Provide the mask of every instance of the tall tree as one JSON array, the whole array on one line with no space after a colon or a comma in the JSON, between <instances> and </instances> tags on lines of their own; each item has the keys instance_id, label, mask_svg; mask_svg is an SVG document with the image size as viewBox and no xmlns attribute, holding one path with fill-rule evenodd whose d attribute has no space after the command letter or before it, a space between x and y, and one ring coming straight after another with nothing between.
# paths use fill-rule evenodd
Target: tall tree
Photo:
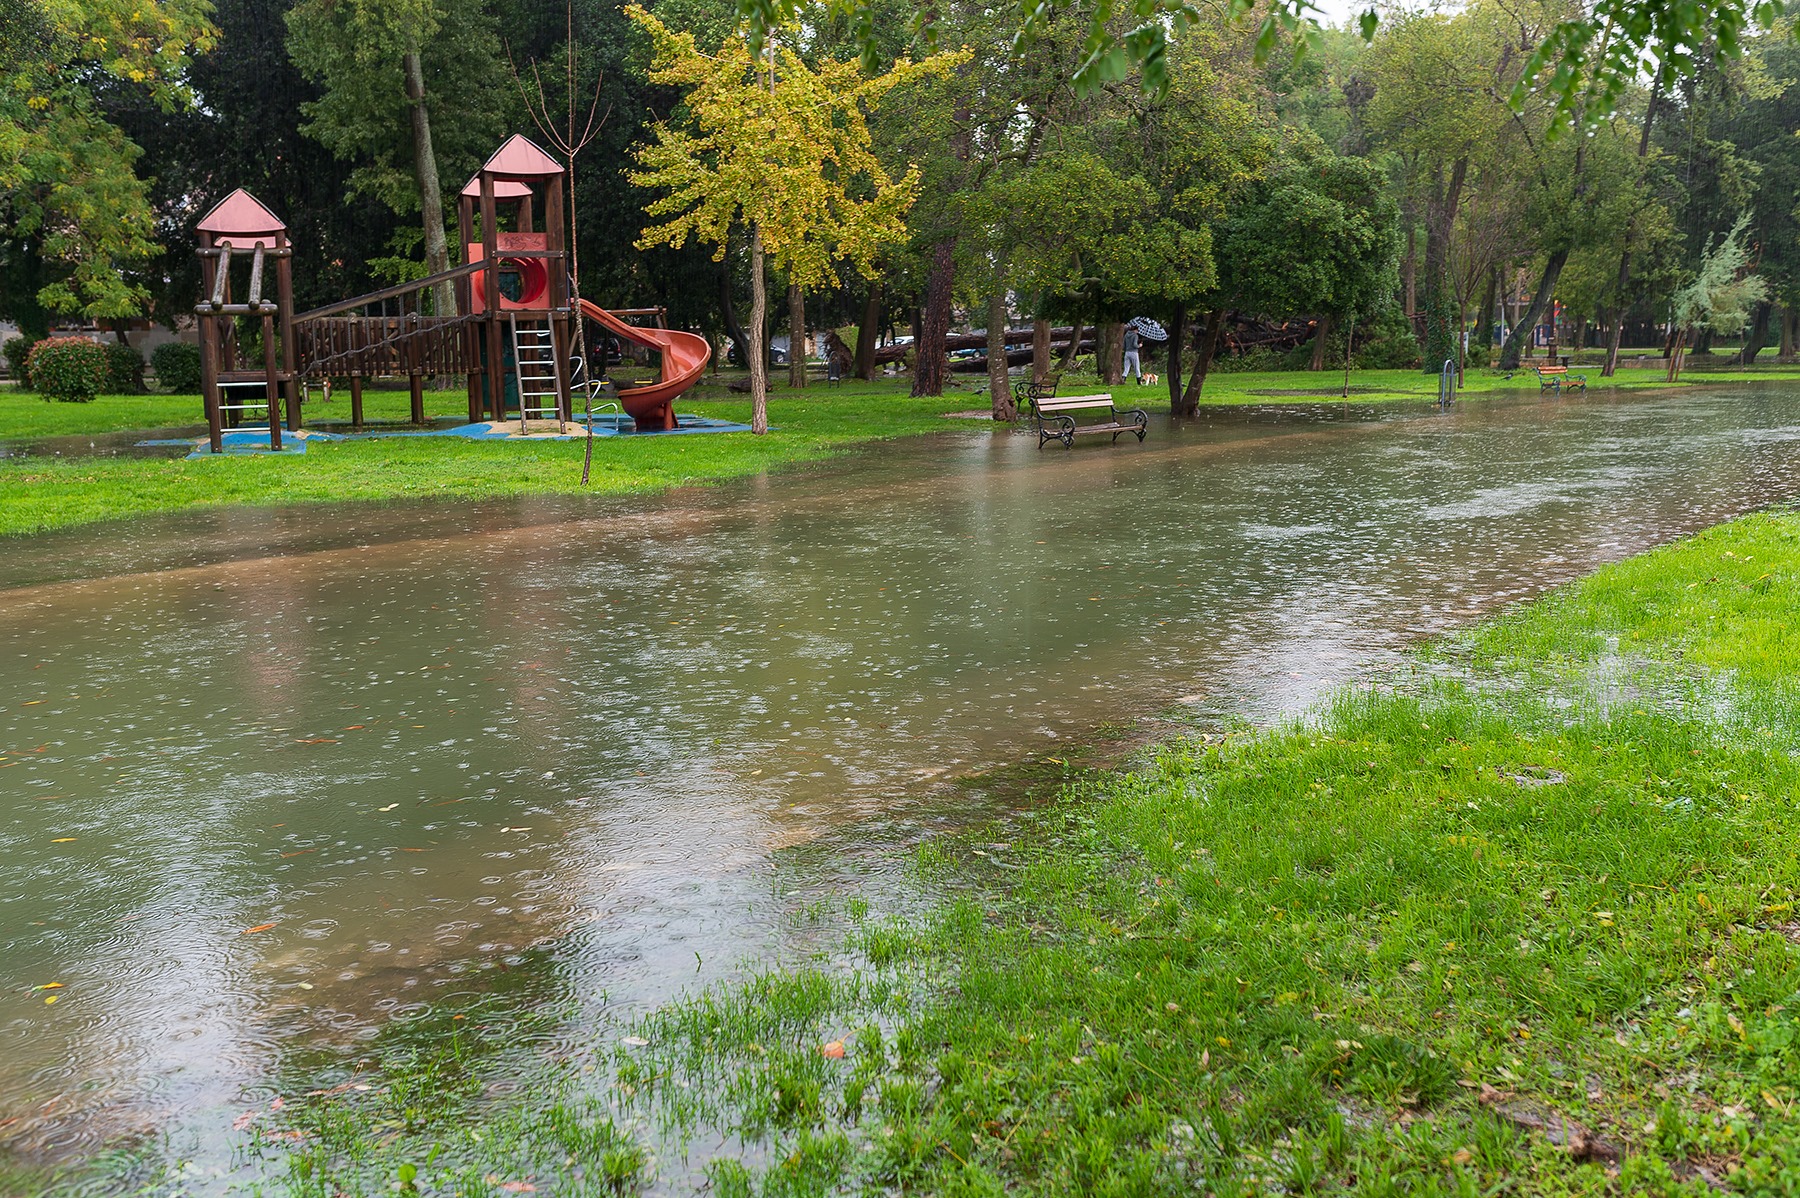
<instances>
[{"instance_id":1,"label":"tall tree","mask_svg":"<svg viewBox=\"0 0 1800 1198\"><path fill-rule=\"evenodd\" d=\"M307 133L356 166L350 178L351 189L377 196L397 213L419 213L424 273L438 273L449 268L444 202L445 176L454 195L465 172L473 170L499 142L517 93L507 73L493 19L478 0L302 0L287 15L290 51L303 72L323 88L322 98L305 106ZM439 313L454 313L454 289L446 282L433 293Z\"/></svg>"},{"instance_id":2,"label":"tall tree","mask_svg":"<svg viewBox=\"0 0 1800 1198\"><path fill-rule=\"evenodd\" d=\"M721 259L734 223L750 229L753 307L750 333L754 432L767 432L767 384L760 367L766 294L765 253L799 286L837 282L836 263L847 259L867 274L879 249L904 237L904 215L920 188L916 169L895 179L871 151L866 112L896 86L951 69L963 56L943 54L919 63L902 61L883 75L865 76L856 62L821 61L815 69L793 51L767 42L765 56L755 58L743 37L728 37L714 55L700 52L691 33L674 33L647 11L634 4L626 11L654 43L653 81L685 88L686 121L656 126L656 140L639 148L633 183L660 193L645 206L647 216L662 221L645 227L639 245L685 245L690 239L712 244Z\"/></svg>"},{"instance_id":3,"label":"tall tree","mask_svg":"<svg viewBox=\"0 0 1800 1198\"><path fill-rule=\"evenodd\" d=\"M24 11L9 8L4 12L6 31L20 39L0 49L0 313L14 317L28 332L46 332L51 312L122 318L142 312L149 292L131 273L158 252L148 184L135 171L141 151L106 115L98 94L104 89L133 89L162 111L173 111L190 100L184 80L191 55L210 48L215 34L205 0L87 0Z\"/></svg>"}]
</instances>

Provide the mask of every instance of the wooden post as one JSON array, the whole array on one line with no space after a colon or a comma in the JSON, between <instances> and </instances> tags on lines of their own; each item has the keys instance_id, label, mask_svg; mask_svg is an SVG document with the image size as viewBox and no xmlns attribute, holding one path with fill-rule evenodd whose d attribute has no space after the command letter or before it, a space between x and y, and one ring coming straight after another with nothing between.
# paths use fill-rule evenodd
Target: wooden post
<instances>
[{"instance_id":1,"label":"wooden post","mask_svg":"<svg viewBox=\"0 0 1800 1198\"><path fill-rule=\"evenodd\" d=\"M215 316L200 312L196 322L200 353L202 395L211 452L222 453L222 419L217 372ZM201 267L203 300L210 297L214 291L218 259L204 252L214 247L212 234L202 232L201 237Z\"/></svg>"},{"instance_id":2,"label":"wooden post","mask_svg":"<svg viewBox=\"0 0 1800 1198\"><path fill-rule=\"evenodd\" d=\"M493 174L484 169L481 173L481 209L483 257L484 318L487 351L486 376L489 388L489 409L493 420L500 422L506 420L500 322L500 293L498 281L497 217Z\"/></svg>"},{"instance_id":3,"label":"wooden post","mask_svg":"<svg viewBox=\"0 0 1800 1198\"><path fill-rule=\"evenodd\" d=\"M293 324L292 251L285 233L279 231L276 235L277 261L277 288L278 318L280 323L281 359L289 430L299 431L302 421L300 384L297 361L297 349Z\"/></svg>"},{"instance_id":4,"label":"wooden post","mask_svg":"<svg viewBox=\"0 0 1800 1198\"><path fill-rule=\"evenodd\" d=\"M271 448L277 450L281 449L281 404L282 394L276 358L275 333L276 323L273 315L265 313L261 319L267 413L270 432Z\"/></svg>"},{"instance_id":5,"label":"wooden post","mask_svg":"<svg viewBox=\"0 0 1800 1198\"><path fill-rule=\"evenodd\" d=\"M349 379L351 399L351 419L353 429L361 429L363 425L363 380L361 374L352 374Z\"/></svg>"}]
</instances>

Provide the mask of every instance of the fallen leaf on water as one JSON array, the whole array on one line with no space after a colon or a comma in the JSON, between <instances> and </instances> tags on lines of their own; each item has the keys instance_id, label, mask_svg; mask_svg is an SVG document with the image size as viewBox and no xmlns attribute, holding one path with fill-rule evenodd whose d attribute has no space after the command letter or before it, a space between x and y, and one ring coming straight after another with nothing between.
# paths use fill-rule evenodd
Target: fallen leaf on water
<instances>
[{"instance_id":1,"label":"fallen leaf on water","mask_svg":"<svg viewBox=\"0 0 1800 1198\"><path fill-rule=\"evenodd\" d=\"M53 1004L58 1001L58 995L50 995L44 998L44 1003L47 1005Z\"/></svg>"},{"instance_id":2,"label":"fallen leaf on water","mask_svg":"<svg viewBox=\"0 0 1800 1198\"><path fill-rule=\"evenodd\" d=\"M311 745L318 744L339 743L335 738L316 737L312 738L296 739L295 743Z\"/></svg>"},{"instance_id":3,"label":"fallen leaf on water","mask_svg":"<svg viewBox=\"0 0 1800 1198\"><path fill-rule=\"evenodd\" d=\"M266 931L278 926L276 922L271 922L258 925L245 929L240 933L245 935L258 933Z\"/></svg>"},{"instance_id":4,"label":"fallen leaf on water","mask_svg":"<svg viewBox=\"0 0 1800 1198\"><path fill-rule=\"evenodd\" d=\"M72 837L63 837L61 838L54 838L50 843L67 843L75 841L78 838Z\"/></svg>"},{"instance_id":5,"label":"fallen leaf on water","mask_svg":"<svg viewBox=\"0 0 1800 1198\"><path fill-rule=\"evenodd\" d=\"M306 982L298 982L298 987L303 990L312 990L314 987L312 983Z\"/></svg>"},{"instance_id":6,"label":"fallen leaf on water","mask_svg":"<svg viewBox=\"0 0 1800 1198\"><path fill-rule=\"evenodd\" d=\"M820 1054L829 1059L843 1059L846 1051L843 1042L834 1040L822 1046Z\"/></svg>"},{"instance_id":7,"label":"fallen leaf on water","mask_svg":"<svg viewBox=\"0 0 1800 1198\"><path fill-rule=\"evenodd\" d=\"M637 1036L628 1036L623 1038L621 1042L626 1045L636 1047L640 1047L647 1046L649 1042L645 1039Z\"/></svg>"},{"instance_id":8,"label":"fallen leaf on water","mask_svg":"<svg viewBox=\"0 0 1800 1198\"><path fill-rule=\"evenodd\" d=\"M347 726L342 730L360 730L365 728L365 725L360 724Z\"/></svg>"},{"instance_id":9,"label":"fallen leaf on water","mask_svg":"<svg viewBox=\"0 0 1800 1198\"><path fill-rule=\"evenodd\" d=\"M54 990L64 988L64 984L59 982L54 982L38 985L33 987L33 991Z\"/></svg>"},{"instance_id":10,"label":"fallen leaf on water","mask_svg":"<svg viewBox=\"0 0 1800 1198\"><path fill-rule=\"evenodd\" d=\"M39 705L45 701L39 700L35 701L29 701L23 704L26 706Z\"/></svg>"},{"instance_id":11,"label":"fallen leaf on water","mask_svg":"<svg viewBox=\"0 0 1800 1198\"><path fill-rule=\"evenodd\" d=\"M397 802L378 809L381 812L385 812L393 810L399 806Z\"/></svg>"},{"instance_id":12,"label":"fallen leaf on water","mask_svg":"<svg viewBox=\"0 0 1800 1198\"><path fill-rule=\"evenodd\" d=\"M317 851L310 848L306 849L293 851L280 854L281 858L289 858Z\"/></svg>"},{"instance_id":13,"label":"fallen leaf on water","mask_svg":"<svg viewBox=\"0 0 1800 1198\"><path fill-rule=\"evenodd\" d=\"M416 853L426 851L422 848L414 847L401 847L400 851Z\"/></svg>"},{"instance_id":14,"label":"fallen leaf on water","mask_svg":"<svg viewBox=\"0 0 1800 1198\"><path fill-rule=\"evenodd\" d=\"M239 1115L232 1123L233 1130L242 1131L251 1125L259 1116L260 1112L252 1110Z\"/></svg>"}]
</instances>

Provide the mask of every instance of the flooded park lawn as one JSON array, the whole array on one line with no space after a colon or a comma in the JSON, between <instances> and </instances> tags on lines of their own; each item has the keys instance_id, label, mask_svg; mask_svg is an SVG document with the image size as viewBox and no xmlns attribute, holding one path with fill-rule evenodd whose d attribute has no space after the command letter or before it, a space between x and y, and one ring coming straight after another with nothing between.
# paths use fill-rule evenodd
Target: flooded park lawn
<instances>
[{"instance_id":1,"label":"flooded park lawn","mask_svg":"<svg viewBox=\"0 0 1800 1198\"><path fill-rule=\"evenodd\" d=\"M14 542L1 565L1 846L10 862L0 886L0 1149L31 1161L79 1160L120 1139L164 1134L176 1154L228 1155L234 1115L278 1095L294 1068L354 1056L385 1029L449 1002L563 1004L576 1013L553 1035L573 1048L604 1018L644 1011L698 985L814 949L798 912L827 895L906 903L898 847L980 814L958 781L1091 736L1095 729L1175 707L1195 720L1263 720L1304 710L1333 688L1395 662L1413 642L1616 559L1800 491L1800 387L1773 385L1662 395L1489 403L1445 412L1334 405L1211 410L1179 427L1158 419L1144 445L1079 442L1072 452L976 427L874 447L820 466L644 500L227 509L96 526Z\"/></svg>"}]
</instances>

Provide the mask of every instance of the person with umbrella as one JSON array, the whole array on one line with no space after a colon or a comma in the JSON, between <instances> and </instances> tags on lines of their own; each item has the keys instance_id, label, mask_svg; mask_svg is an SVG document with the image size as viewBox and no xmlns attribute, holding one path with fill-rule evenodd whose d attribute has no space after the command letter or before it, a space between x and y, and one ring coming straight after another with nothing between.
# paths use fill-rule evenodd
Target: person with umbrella
<instances>
[{"instance_id":1,"label":"person with umbrella","mask_svg":"<svg viewBox=\"0 0 1800 1198\"><path fill-rule=\"evenodd\" d=\"M1123 372L1125 376L1135 378L1141 382L1144 376L1140 356L1140 339L1156 342L1166 342L1169 335L1158 322L1144 317L1138 317L1127 323L1124 332L1124 353Z\"/></svg>"}]
</instances>

